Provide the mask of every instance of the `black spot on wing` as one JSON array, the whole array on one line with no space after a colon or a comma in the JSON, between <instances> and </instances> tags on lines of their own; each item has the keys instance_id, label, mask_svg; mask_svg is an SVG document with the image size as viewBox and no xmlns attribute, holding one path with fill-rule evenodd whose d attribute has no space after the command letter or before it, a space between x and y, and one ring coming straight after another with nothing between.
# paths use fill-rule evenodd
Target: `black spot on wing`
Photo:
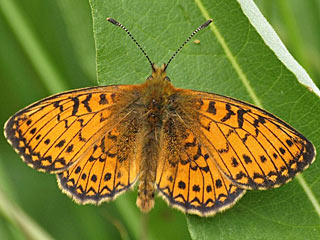
<instances>
[{"instance_id":1,"label":"black spot on wing","mask_svg":"<svg viewBox=\"0 0 320 240\"><path fill-rule=\"evenodd\" d=\"M214 101L210 101L208 107L207 111L208 113L212 113L214 116L216 113L215 102Z\"/></svg>"},{"instance_id":2,"label":"black spot on wing","mask_svg":"<svg viewBox=\"0 0 320 240\"><path fill-rule=\"evenodd\" d=\"M57 144L56 145L56 146L54 147L59 148L63 147L66 142L64 139L62 140Z\"/></svg>"},{"instance_id":3,"label":"black spot on wing","mask_svg":"<svg viewBox=\"0 0 320 240\"><path fill-rule=\"evenodd\" d=\"M106 95L104 94L100 94L99 98L100 96L99 104L101 105L108 104L108 100L106 99Z\"/></svg>"},{"instance_id":4,"label":"black spot on wing","mask_svg":"<svg viewBox=\"0 0 320 240\"><path fill-rule=\"evenodd\" d=\"M72 114L73 116L77 114L79 107L79 101L78 97L74 97L70 99L73 101L73 104L74 102L73 107Z\"/></svg>"},{"instance_id":5,"label":"black spot on wing","mask_svg":"<svg viewBox=\"0 0 320 240\"><path fill-rule=\"evenodd\" d=\"M178 188L183 189L185 189L186 186L184 182L183 181L179 181L178 186Z\"/></svg>"},{"instance_id":6,"label":"black spot on wing","mask_svg":"<svg viewBox=\"0 0 320 240\"><path fill-rule=\"evenodd\" d=\"M242 128L244 119L243 120L243 115L248 112L250 112L250 110L239 109L237 112L238 124L239 128Z\"/></svg>"},{"instance_id":7,"label":"black spot on wing","mask_svg":"<svg viewBox=\"0 0 320 240\"><path fill-rule=\"evenodd\" d=\"M86 100L84 100L81 102L84 106L88 112L92 112L92 111L89 105L89 102L92 97L92 95L90 92L85 99Z\"/></svg>"},{"instance_id":8,"label":"black spot on wing","mask_svg":"<svg viewBox=\"0 0 320 240\"><path fill-rule=\"evenodd\" d=\"M220 120L223 122L224 122L231 118L232 115L236 115L235 114L231 109L230 103L229 105L227 102L226 106L227 114Z\"/></svg>"}]
</instances>

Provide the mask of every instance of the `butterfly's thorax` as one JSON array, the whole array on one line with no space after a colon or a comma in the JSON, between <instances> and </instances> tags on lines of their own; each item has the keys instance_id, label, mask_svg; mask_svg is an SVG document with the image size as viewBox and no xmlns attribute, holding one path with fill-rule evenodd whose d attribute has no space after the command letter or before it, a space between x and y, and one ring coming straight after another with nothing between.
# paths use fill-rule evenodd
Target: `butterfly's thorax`
<instances>
[{"instance_id":1,"label":"butterfly's thorax","mask_svg":"<svg viewBox=\"0 0 320 240\"><path fill-rule=\"evenodd\" d=\"M177 90L173 87L162 68L156 68L156 71L152 73L152 74L146 81L142 86L142 103L145 108L145 113L147 117L148 122L155 124L161 124L161 119L162 121L163 114L168 108L174 97Z\"/></svg>"},{"instance_id":2,"label":"butterfly's thorax","mask_svg":"<svg viewBox=\"0 0 320 240\"><path fill-rule=\"evenodd\" d=\"M141 97L138 105L142 106L140 116L142 124L142 150L140 166L140 172L141 174L139 178L140 183L138 193L137 205L144 211L147 212L153 207L154 203L155 183L157 164L159 156L160 135L163 122L168 117L170 105L177 91L172 85L167 77L163 66L160 68L154 66L155 69L150 77L146 81L144 84L140 85Z\"/></svg>"}]
</instances>

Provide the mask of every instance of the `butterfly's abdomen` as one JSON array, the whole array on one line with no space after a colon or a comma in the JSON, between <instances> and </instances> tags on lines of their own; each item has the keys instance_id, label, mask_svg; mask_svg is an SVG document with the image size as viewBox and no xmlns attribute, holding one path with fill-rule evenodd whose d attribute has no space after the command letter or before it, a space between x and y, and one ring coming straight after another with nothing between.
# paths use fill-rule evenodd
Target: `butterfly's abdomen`
<instances>
[{"instance_id":1,"label":"butterfly's abdomen","mask_svg":"<svg viewBox=\"0 0 320 240\"><path fill-rule=\"evenodd\" d=\"M154 186L157 164L157 160L159 153L158 141L155 137L155 131L145 131L143 135L143 145L140 166L140 170L139 183L138 192L137 205L143 212L147 212L151 210L154 206L155 184Z\"/></svg>"},{"instance_id":2,"label":"butterfly's abdomen","mask_svg":"<svg viewBox=\"0 0 320 240\"><path fill-rule=\"evenodd\" d=\"M152 209L154 205L155 185L155 180L156 174L157 164L159 153L159 136L161 125L162 120L160 115L151 111L144 114L143 126L141 135L142 139L142 151L140 165L140 170L139 183L137 204L140 209L144 212L148 212Z\"/></svg>"}]
</instances>

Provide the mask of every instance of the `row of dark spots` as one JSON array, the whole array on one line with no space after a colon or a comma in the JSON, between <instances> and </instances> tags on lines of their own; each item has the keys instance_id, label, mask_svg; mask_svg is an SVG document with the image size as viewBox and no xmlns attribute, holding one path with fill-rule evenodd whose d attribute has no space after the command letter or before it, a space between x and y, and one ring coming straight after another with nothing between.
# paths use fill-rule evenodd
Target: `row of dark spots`
<instances>
[{"instance_id":1,"label":"row of dark spots","mask_svg":"<svg viewBox=\"0 0 320 240\"><path fill-rule=\"evenodd\" d=\"M92 95L93 94L89 93L86 98L82 101L81 102L84 106L88 112L92 112L92 108L91 110L89 103L92 97ZM72 98L71 99L74 103L73 108L72 115L76 115L77 111L78 113L79 105L79 98L77 97ZM105 99L105 94L101 94L99 103L102 104L106 104L108 102L106 98Z\"/></svg>"},{"instance_id":2,"label":"row of dark spots","mask_svg":"<svg viewBox=\"0 0 320 240\"><path fill-rule=\"evenodd\" d=\"M91 181L96 182L97 181L97 177L94 173L91 177ZM86 173L84 173L81 175L81 179L84 180L85 180L87 176Z\"/></svg>"},{"instance_id":3,"label":"row of dark spots","mask_svg":"<svg viewBox=\"0 0 320 240\"><path fill-rule=\"evenodd\" d=\"M246 164L252 163L252 161L250 157L248 155L244 154L243 153L243 158ZM237 167L239 164L236 158L234 157L231 158L231 163L233 167ZM263 163L267 161L267 158L263 155L260 156L260 161ZM285 154L286 151L282 148L280 146L279 151L282 153L280 154ZM273 156L276 160L278 157L279 156L275 153L273 153Z\"/></svg>"},{"instance_id":4,"label":"row of dark spots","mask_svg":"<svg viewBox=\"0 0 320 240\"><path fill-rule=\"evenodd\" d=\"M62 147L64 145L65 141L66 140L62 140L55 146L58 147ZM47 145L50 143L50 139L48 138L43 142ZM33 134L36 132L36 128L34 128L30 130L30 133ZM39 140L41 138L41 134L39 134L36 136L36 140Z\"/></svg>"},{"instance_id":5,"label":"row of dark spots","mask_svg":"<svg viewBox=\"0 0 320 240\"><path fill-rule=\"evenodd\" d=\"M55 147L61 148L65 143L65 140L61 140ZM81 132L79 132L79 140L83 142L86 142L86 139L82 137ZM34 128L30 130L30 133L33 134L35 133L37 129L35 128ZM50 139L49 138L45 140L44 142L47 146L50 142ZM36 136L36 140L39 140L41 138L41 134L39 134ZM82 121L84 120L81 119L79 120L82 125Z\"/></svg>"},{"instance_id":6,"label":"row of dark spots","mask_svg":"<svg viewBox=\"0 0 320 240\"><path fill-rule=\"evenodd\" d=\"M66 141L64 139L62 140L57 144L54 146L57 148L61 148L65 145ZM67 153L69 153L73 151L73 149L74 145L72 144L70 144L66 150ZM49 140L48 143L51 141L48 139L45 141Z\"/></svg>"},{"instance_id":7,"label":"row of dark spots","mask_svg":"<svg viewBox=\"0 0 320 240\"><path fill-rule=\"evenodd\" d=\"M108 181L110 180L112 176L111 173L106 173L104 177L104 181ZM75 175L76 174L80 173L81 169L81 168L82 167L78 166L75 171ZM94 173L91 178L91 179L94 183L95 181L96 183L97 177ZM87 176L86 175L84 172L81 176L82 180L85 180ZM121 173L119 171L118 176L118 178L121 177Z\"/></svg>"},{"instance_id":8,"label":"row of dark spots","mask_svg":"<svg viewBox=\"0 0 320 240\"><path fill-rule=\"evenodd\" d=\"M283 155L287 152L286 151L284 148L280 147L279 150L282 155ZM279 156L275 153L273 153L273 156L276 160L278 157Z\"/></svg>"},{"instance_id":9,"label":"row of dark spots","mask_svg":"<svg viewBox=\"0 0 320 240\"><path fill-rule=\"evenodd\" d=\"M72 97L71 99L73 102L74 103L73 106L72 114L73 116L77 114L79 107L79 98L77 97ZM85 99L81 102L87 110L88 112L92 112L92 109L90 108L89 101L91 100L92 96L92 95L90 92ZM108 104L108 100L106 99L106 95L104 94L100 94L100 98L99 103L100 105L107 104ZM55 107L59 107L61 112L63 111L62 105L59 105L59 102L55 102L54 105ZM111 95L111 97L115 97L113 96Z\"/></svg>"},{"instance_id":10,"label":"row of dark spots","mask_svg":"<svg viewBox=\"0 0 320 240\"><path fill-rule=\"evenodd\" d=\"M187 187L186 186L185 182L181 181L179 181L178 184L178 188L183 190ZM218 178L215 182L216 188L221 188L222 186L222 181L219 179ZM196 192L200 192L200 190L201 190L199 186L200 185L194 184L192 188L193 191ZM212 190L212 186L211 185L207 185L206 190L209 194Z\"/></svg>"},{"instance_id":11,"label":"row of dark spots","mask_svg":"<svg viewBox=\"0 0 320 240\"><path fill-rule=\"evenodd\" d=\"M252 163L252 161L250 157L248 155L244 154L243 153L243 157L242 155L244 161L245 161L246 164ZM239 165L239 163L235 157L232 157L231 160L231 165L234 167L238 167Z\"/></svg>"}]
</instances>

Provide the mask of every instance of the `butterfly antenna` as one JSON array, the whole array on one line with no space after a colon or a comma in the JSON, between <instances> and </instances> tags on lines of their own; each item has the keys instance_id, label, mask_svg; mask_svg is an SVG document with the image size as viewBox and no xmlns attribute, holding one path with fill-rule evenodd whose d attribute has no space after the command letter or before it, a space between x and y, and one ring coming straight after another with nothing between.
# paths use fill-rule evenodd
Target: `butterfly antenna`
<instances>
[{"instance_id":1,"label":"butterfly antenna","mask_svg":"<svg viewBox=\"0 0 320 240\"><path fill-rule=\"evenodd\" d=\"M120 23L114 19L110 18L107 18L106 20L115 25L123 29L135 43L138 47L143 53L149 62L154 72L156 70L154 69L153 64L151 60L144 50L132 35L127 29L126 27L125 27Z\"/></svg>"},{"instance_id":2,"label":"butterfly antenna","mask_svg":"<svg viewBox=\"0 0 320 240\"><path fill-rule=\"evenodd\" d=\"M213 20L211 19L207 21L196 29L183 43L176 51L169 60L166 65L164 71L165 71L170 63L173 59L181 50L186 44L187 43L201 30L207 27Z\"/></svg>"}]
</instances>

